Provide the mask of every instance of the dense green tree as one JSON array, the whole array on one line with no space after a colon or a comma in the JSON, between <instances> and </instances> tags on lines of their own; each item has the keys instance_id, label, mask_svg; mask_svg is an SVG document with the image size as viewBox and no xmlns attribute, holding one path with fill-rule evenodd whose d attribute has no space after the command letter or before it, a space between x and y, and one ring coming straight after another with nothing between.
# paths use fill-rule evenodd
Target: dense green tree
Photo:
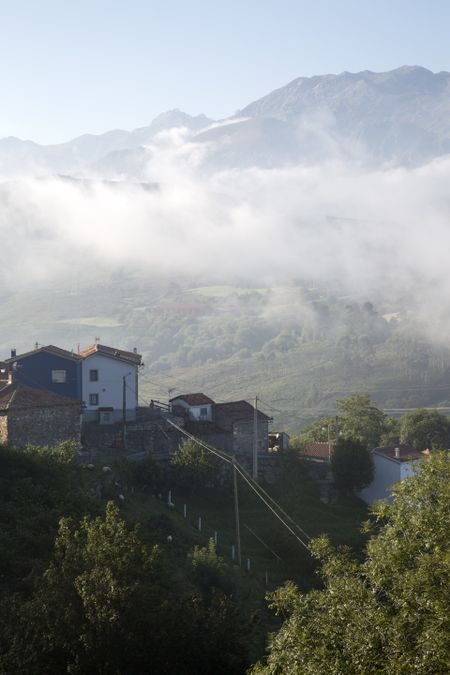
<instances>
[{"instance_id":1,"label":"dense green tree","mask_svg":"<svg viewBox=\"0 0 450 675\"><path fill-rule=\"evenodd\" d=\"M401 443L406 443L412 446L415 450L421 451L427 448L431 450L440 449L446 449L450 447L450 421L448 417L436 410L418 409L415 411L404 415L400 421L400 439Z\"/></svg>"},{"instance_id":2,"label":"dense green tree","mask_svg":"<svg viewBox=\"0 0 450 675\"><path fill-rule=\"evenodd\" d=\"M24 586L28 588L32 574L45 568L50 558L59 520L64 515L71 515L78 518L84 513L92 512L96 507L96 502L88 497L87 475L69 460L73 449L70 444L63 444L59 447L51 449L29 446L23 450L0 445L0 593L3 587L10 592Z\"/></svg>"},{"instance_id":3,"label":"dense green tree","mask_svg":"<svg viewBox=\"0 0 450 675\"><path fill-rule=\"evenodd\" d=\"M321 563L320 573L324 588L304 594L291 582L270 596L272 607L285 618L282 628L270 637L267 665L257 664L252 673L276 675L376 675L383 673L394 673L400 675L446 675L450 670L450 523L450 461L447 453L439 453L422 461L416 475L398 484L394 489L394 502L381 502L373 508L374 523L365 527L372 535L367 546L365 559L361 562L354 560L346 548L334 550L325 536L313 542L311 552Z\"/></svg>"},{"instance_id":4,"label":"dense green tree","mask_svg":"<svg viewBox=\"0 0 450 675\"><path fill-rule=\"evenodd\" d=\"M229 567L221 557L217 553L213 539L210 539L206 546L195 546L189 557L191 566L190 573L191 578L204 595L210 596L210 594L220 590L229 595L235 590L235 581Z\"/></svg>"},{"instance_id":5,"label":"dense green tree","mask_svg":"<svg viewBox=\"0 0 450 675\"><path fill-rule=\"evenodd\" d=\"M365 444L358 440L350 438L339 438L337 445L331 459L331 467L336 486L342 494L350 494L355 490L359 490L368 485L373 480L374 470L372 457Z\"/></svg>"},{"instance_id":6,"label":"dense green tree","mask_svg":"<svg viewBox=\"0 0 450 675\"><path fill-rule=\"evenodd\" d=\"M399 444L400 434L400 425L399 420L391 417L386 417L384 427L379 442L380 446L394 446Z\"/></svg>"},{"instance_id":7,"label":"dense green tree","mask_svg":"<svg viewBox=\"0 0 450 675\"><path fill-rule=\"evenodd\" d=\"M157 545L150 549L143 544L136 528L130 529L120 517L117 507L109 503L104 517L84 518L79 527L67 519L61 519L53 559L29 600L9 603L8 621L2 626L3 642L0 657L0 673L47 674L137 675L149 673L241 673L247 664L241 620L234 602L224 593L216 590L208 595L182 583L172 572ZM204 591L209 586L204 578Z\"/></svg>"},{"instance_id":8,"label":"dense green tree","mask_svg":"<svg viewBox=\"0 0 450 675\"><path fill-rule=\"evenodd\" d=\"M334 443L338 429L339 419L335 416L322 418L305 427L298 436L291 437L290 445L293 447L301 447L303 444L311 442L327 442L330 438L330 442Z\"/></svg>"},{"instance_id":9,"label":"dense green tree","mask_svg":"<svg viewBox=\"0 0 450 675\"><path fill-rule=\"evenodd\" d=\"M148 454L145 458L137 462L128 460L126 457L120 457L114 463L114 468L118 475L121 481L127 485L133 486L145 490L159 491L166 487L167 478L165 468L160 461L159 463L152 454Z\"/></svg>"},{"instance_id":10,"label":"dense green tree","mask_svg":"<svg viewBox=\"0 0 450 675\"><path fill-rule=\"evenodd\" d=\"M382 410L376 407L370 398L368 394L357 394L345 399L336 401L336 406L339 412L339 429L341 434L345 437L361 441L367 448L372 449L378 445L385 426L386 417Z\"/></svg>"},{"instance_id":11,"label":"dense green tree","mask_svg":"<svg viewBox=\"0 0 450 675\"><path fill-rule=\"evenodd\" d=\"M176 483L183 487L185 491L191 490L198 486L213 486L221 483L223 476L223 466L221 460L204 448L191 440L187 440L182 442L176 454L171 463L174 479Z\"/></svg>"}]
</instances>

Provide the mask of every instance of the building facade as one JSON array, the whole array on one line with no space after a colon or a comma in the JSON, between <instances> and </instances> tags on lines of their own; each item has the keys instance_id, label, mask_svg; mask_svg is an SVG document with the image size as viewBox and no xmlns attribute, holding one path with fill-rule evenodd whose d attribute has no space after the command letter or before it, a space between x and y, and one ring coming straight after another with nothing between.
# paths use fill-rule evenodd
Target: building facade
<instances>
[{"instance_id":1,"label":"building facade","mask_svg":"<svg viewBox=\"0 0 450 675\"><path fill-rule=\"evenodd\" d=\"M109 347L100 344L96 344L80 352L82 373L83 422L98 422L105 424L122 421L124 413L127 421L135 420L138 406L138 370L141 363L141 356L135 352L130 352Z\"/></svg>"},{"instance_id":2,"label":"building facade","mask_svg":"<svg viewBox=\"0 0 450 675\"><path fill-rule=\"evenodd\" d=\"M359 492L359 495L366 503L371 504L380 499L392 499L392 487L400 481L413 475L416 462L424 456L424 454L415 450L407 445L393 446L376 448L372 451L372 455L374 463L374 478L371 484Z\"/></svg>"},{"instance_id":3,"label":"building facade","mask_svg":"<svg viewBox=\"0 0 450 675\"><path fill-rule=\"evenodd\" d=\"M217 403L202 393L178 395L170 401L172 413L183 418L186 429L191 433L220 450L241 457L252 457L255 435L255 408L245 400L222 403ZM269 441L268 426L271 418L258 410L256 420L257 449L259 454L267 453L269 448Z\"/></svg>"},{"instance_id":4,"label":"building facade","mask_svg":"<svg viewBox=\"0 0 450 675\"><path fill-rule=\"evenodd\" d=\"M214 401L203 393L194 393L192 394L185 394L175 397L170 400L171 411L175 414L178 414L183 417L187 417L190 421L213 422L213 411Z\"/></svg>"},{"instance_id":5,"label":"building facade","mask_svg":"<svg viewBox=\"0 0 450 675\"><path fill-rule=\"evenodd\" d=\"M11 350L11 357L5 360L5 368L14 374L14 381L19 381L32 388L44 389L59 395L81 401L82 394L81 379L81 365L82 359L80 355L54 346L47 345L16 356L15 350Z\"/></svg>"}]
</instances>

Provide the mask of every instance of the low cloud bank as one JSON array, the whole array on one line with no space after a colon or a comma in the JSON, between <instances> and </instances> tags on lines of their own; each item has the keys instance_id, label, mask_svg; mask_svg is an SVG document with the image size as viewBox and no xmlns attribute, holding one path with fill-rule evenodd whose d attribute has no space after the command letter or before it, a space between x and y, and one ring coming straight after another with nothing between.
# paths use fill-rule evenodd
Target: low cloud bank
<instances>
[{"instance_id":1,"label":"low cloud bank","mask_svg":"<svg viewBox=\"0 0 450 675\"><path fill-rule=\"evenodd\" d=\"M201 165L209 149L207 144L198 147L178 131L164 133L157 144L149 150L148 182L157 181L159 189L147 190L138 185L75 181L58 178L28 178L0 184L0 222L1 254L0 277L3 288L22 286L47 279L53 281L74 265L81 274L98 266L114 268L129 265L160 274L248 278L260 284L284 282L294 278L304 278L319 283L336 283L349 292L359 292L391 302L408 296L414 310L441 329L450 323L446 307L450 289L448 254L450 247L450 158L442 158L418 169L390 168L371 170L338 160L315 165L273 169L242 169L205 172Z\"/></svg>"}]
</instances>

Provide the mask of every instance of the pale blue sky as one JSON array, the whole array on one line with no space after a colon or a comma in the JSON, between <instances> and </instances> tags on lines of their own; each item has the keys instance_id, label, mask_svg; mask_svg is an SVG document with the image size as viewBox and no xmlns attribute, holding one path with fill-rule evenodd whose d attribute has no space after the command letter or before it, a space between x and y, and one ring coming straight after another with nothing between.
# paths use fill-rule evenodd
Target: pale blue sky
<instances>
[{"instance_id":1,"label":"pale blue sky","mask_svg":"<svg viewBox=\"0 0 450 675\"><path fill-rule=\"evenodd\" d=\"M178 107L191 114L204 113L215 118L225 117L253 100L299 76L368 69L378 71L391 69L404 64L425 66L435 71L450 70L450 2L444 0L222 0L0 0L0 137L14 135L42 142L59 142L85 132L99 133L114 128L133 128L147 124L160 112Z\"/></svg>"}]
</instances>

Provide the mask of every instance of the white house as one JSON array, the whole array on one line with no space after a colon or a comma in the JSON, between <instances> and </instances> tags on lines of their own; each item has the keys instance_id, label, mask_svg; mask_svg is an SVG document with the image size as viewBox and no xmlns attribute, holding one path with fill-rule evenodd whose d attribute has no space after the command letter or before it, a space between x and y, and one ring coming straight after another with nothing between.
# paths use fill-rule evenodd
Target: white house
<instances>
[{"instance_id":1,"label":"white house","mask_svg":"<svg viewBox=\"0 0 450 675\"><path fill-rule=\"evenodd\" d=\"M111 423L123 420L123 410L125 406L126 420L134 420L136 416L136 410L138 406L138 369L141 364L141 357L136 350L130 352L99 344L95 344L80 352L82 359L82 382L83 422L97 421L103 424Z\"/></svg>"},{"instance_id":2,"label":"white house","mask_svg":"<svg viewBox=\"0 0 450 675\"><path fill-rule=\"evenodd\" d=\"M415 450L407 445L396 446L375 448L372 452L374 464L374 478L371 484L359 492L359 495L366 503L371 504L376 501L382 499L392 499L391 490L393 485L402 480L413 475L415 463L425 455Z\"/></svg>"},{"instance_id":3,"label":"white house","mask_svg":"<svg viewBox=\"0 0 450 675\"><path fill-rule=\"evenodd\" d=\"M191 394L178 395L170 400L171 409L173 413L185 417L191 421L207 421L211 422L213 419L213 411L214 401L203 393L193 393Z\"/></svg>"}]
</instances>

